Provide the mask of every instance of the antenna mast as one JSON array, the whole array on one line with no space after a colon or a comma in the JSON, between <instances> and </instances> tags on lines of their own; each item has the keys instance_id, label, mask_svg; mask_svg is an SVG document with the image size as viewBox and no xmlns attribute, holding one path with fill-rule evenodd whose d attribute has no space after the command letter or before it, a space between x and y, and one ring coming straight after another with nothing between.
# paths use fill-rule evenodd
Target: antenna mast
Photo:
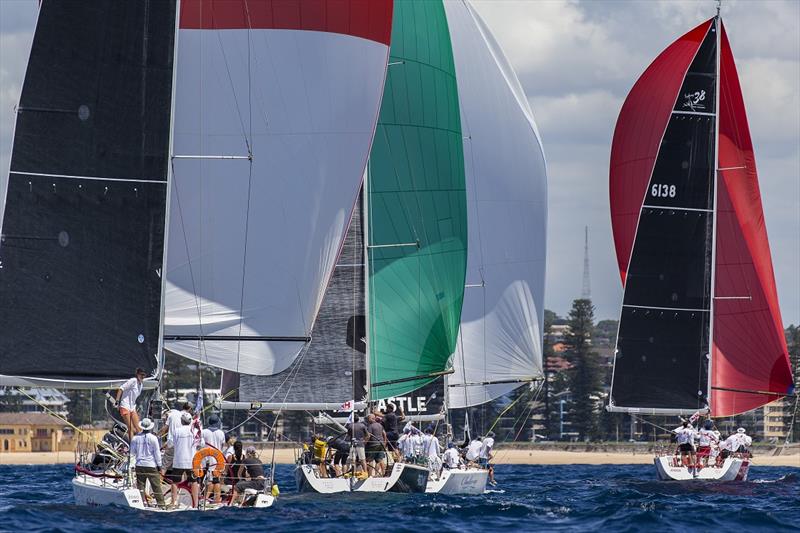
<instances>
[{"instance_id":1,"label":"antenna mast","mask_svg":"<svg viewBox=\"0 0 800 533\"><path fill-rule=\"evenodd\" d=\"M591 299L591 291L589 267L589 259L588 236L588 226L585 226L585 238L584 255L583 274L582 299Z\"/></svg>"}]
</instances>

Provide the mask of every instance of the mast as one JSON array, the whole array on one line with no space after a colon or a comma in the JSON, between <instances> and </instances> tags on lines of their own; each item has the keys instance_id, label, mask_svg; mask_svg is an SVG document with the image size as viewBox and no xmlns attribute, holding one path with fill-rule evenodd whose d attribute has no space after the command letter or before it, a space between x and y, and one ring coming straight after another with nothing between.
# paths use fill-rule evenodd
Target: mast
<instances>
[{"instance_id":1,"label":"mast","mask_svg":"<svg viewBox=\"0 0 800 533\"><path fill-rule=\"evenodd\" d=\"M177 71L178 57L178 44L181 2L176 2L174 29L172 87L169 126L169 133L166 204L165 211L165 228L163 242L163 254L161 270L161 288L160 311L158 341L158 363L156 376L157 386L157 392L160 396L161 388L161 377L163 373L165 364L164 343L164 326L166 307L166 298L168 247L169 233L168 229L170 217L171 199L170 188L173 182L173 168L172 163L174 140L174 133Z\"/></svg>"},{"instance_id":2,"label":"mast","mask_svg":"<svg viewBox=\"0 0 800 533\"><path fill-rule=\"evenodd\" d=\"M362 223L364 263L364 323L365 345L365 399L367 403L371 400L371 372L369 332L371 319L370 314L369 283L370 279L371 265L369 251L370 236L369 213L369 193L370 159L367 160L363 182L362 207ZM388 76L388 65L386 72Z\"/></svg>"},{"instance_id":3,"label":"mast","mask_svg":"<svg viewBox=\"0 0 800 533\"><path fill-rule=\"evenodd\" d=\"M715 90L715 120L713 190L712 237L710 289L711 295L710 304L707 374L706 400L709 413L711 412L712 383L715 311L716 307L715 301L716 279L717 233L718 195L719 161L719 125L720 89L720 71L721 37L720 19L721 0L717 0L717 14L713 22L716 35L716 67Z\"/></svg>"}]
</instances>

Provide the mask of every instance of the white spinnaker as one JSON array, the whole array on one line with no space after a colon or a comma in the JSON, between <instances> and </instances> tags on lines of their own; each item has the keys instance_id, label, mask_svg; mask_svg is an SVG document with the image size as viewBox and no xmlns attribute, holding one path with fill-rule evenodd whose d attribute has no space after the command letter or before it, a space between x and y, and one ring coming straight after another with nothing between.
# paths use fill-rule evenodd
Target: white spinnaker
<instances>
[{"instance_id":1,"label":"white spinnaker","mask_svg":"<svg viewBox=\"0 0 800 533\"><path fill-rule=\"evenodd\" d=\"M165 348L182 356L225 369L256 375L274 374L287 368L305 345L338 253L361 182L379 111L388 53L387 45L350 35L312 31L263 29L203 30L182 28L179 32L171 210L164 337L224 337L228 340L166 340ZM247 157L249 144L253 159L215 159L220 156Z\"/></svg>"},{"instance_id":2,"label":"white spinnaker","mask_svg":"<svg viewBox=\"0 0 800 533\"><path fill-rule=\"evenodd\" d=\"M483 21L467 2L444 2L452 42L458 85L462 127L465 133L464 148L468 204L469 238L467 276L459 338L453 359L454 373L448 377L448 408L462 408L490 401L542 375L542 337L546 248L547 192L545 158L533 116L517 77ZM511 381L515 383L485 384L485 382Z\"/></svg>"}]
</instances>

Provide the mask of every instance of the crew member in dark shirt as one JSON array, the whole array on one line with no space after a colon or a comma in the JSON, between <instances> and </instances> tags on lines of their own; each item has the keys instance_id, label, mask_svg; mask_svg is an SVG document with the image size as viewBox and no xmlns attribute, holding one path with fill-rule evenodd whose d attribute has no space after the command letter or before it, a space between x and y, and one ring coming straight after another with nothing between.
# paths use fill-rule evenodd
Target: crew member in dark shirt
<instances>
[{"instance_id":1,"label":"crew member in dark shirt","mask_svg":"<svg viewBox=\"0 0 800 533\"><path fill-rule=\"evenodd\" d=\"M386 434L388 451L391 451L394 456L395 461L399 461L400 458L397 449L397 442L399 438L398 425L398 418L395 412L395 405L392 403L388 403L385 414L383 417L383 426Z\"/></svg>"},{"instance_id":2,"label":"crew member in dark shirt","mask_svg":"<svg viewBox=\"0 0 800 533\"><path fill-rule=\"evenodd\" d=\"M232 503L236 503L238 494L248 489L264 490L266 481L263 464L256 456L256 451L254 447L250 446L245 451L245 458L239 468L238 477L242 481L238 481L234 487L232 498ZM249 479L245 481L245 472Z\"/></svg>"}]
</instances>

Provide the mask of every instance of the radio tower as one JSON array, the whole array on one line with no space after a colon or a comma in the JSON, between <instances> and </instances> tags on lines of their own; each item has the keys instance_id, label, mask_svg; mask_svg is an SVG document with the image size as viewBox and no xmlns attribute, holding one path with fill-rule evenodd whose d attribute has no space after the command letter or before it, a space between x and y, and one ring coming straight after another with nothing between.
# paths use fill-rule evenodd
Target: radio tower
<instances>
[{"instance_id":1,"label":"radio tower","mask_svg":"<svg viewBox=\"0 0 800 533\"><path fill-rule=\"evenodd\" d=\"M584 299L591 299L591 286L590 282L589 259L588 236L588 226L585 226L585 241L584 254L583 277L583 284L581 298Z\"/></svg>"}]
</instances>

